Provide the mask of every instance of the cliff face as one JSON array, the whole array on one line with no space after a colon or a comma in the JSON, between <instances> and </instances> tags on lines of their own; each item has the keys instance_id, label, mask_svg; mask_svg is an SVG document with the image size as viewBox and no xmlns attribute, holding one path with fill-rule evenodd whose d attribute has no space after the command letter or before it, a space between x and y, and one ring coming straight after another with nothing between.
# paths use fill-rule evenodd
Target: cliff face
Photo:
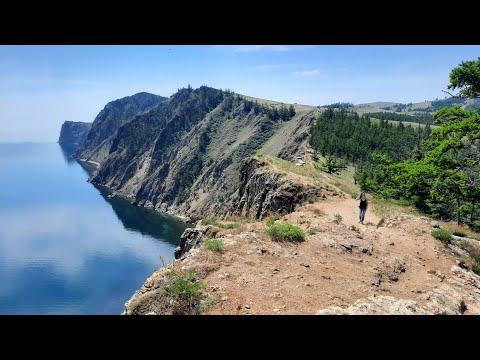
<instances>
[{"instance_id":1,"label":"cliff face","mask_svg":"<svg viewBox=\"0 0 480 360\"><path fill-rule=\"evenodd\" d=\"M232 212L232 201L236 200L240 182L239 172L242 159L260 152L278 132L287 133L285 140L269 150L268 154L277 155L290 145L290 133L295 139L299 136L297 124L305 115L305 111L297 114L291 119L284 120L270 115L267 107L259 107L252 102L231 93L204 86L198 89L182 89L166 101L121 125L111 139L111 146L102 159L100 169L91 177L91 182L107 186L121 195L131 198L135 204L153 208L160 211L195 219L207 216L223 216ZM272 209L276 206L288 208L288 204L280 202L280 196L270 199ZM94 138L95 128L91 129L89 139Z\"/></svg>"},{"instance_id":2,"label":"cliff face","mask_svg":"<svg viewBox=\"0 0 480 360\"><path fill-rule=\"evenodd\" d=\"M130 121L137 115L163 102L167 98L145 92L141 92L134 95L125 97L108 103L95 119L92 125L85 142L76 155L76 159L82 159L101 163L108 156L112 140L120 126Z\"/></svg>"},{"instance_id":3,"label":"cliff face","mask_svg":"<svg viewBox=\"0 0 480 360\"><path fill-rule=\"evenodd\" d=\"M261 219L270 214L275 213L284 215L293 212L297 206L309 200L313 201L322 195L320 188L303 184L299 182L287 178L280 173L268 169L268 164L253 158L248 158L242 161L240 172L240 184L237 197L233 200L232 207L232 213L243 216Z\"/></svg>"},{"instance_id":4,"label":"cliff face","mask_svg":"<svg viewBox=\"0 0 480 360\"><path fill-rule=\"evenodd\" d=\"M89 131L92 126L92 123L81 122L65 121L62 125L58 142L61 144L71 144L80 145L84 143L87 138Z\"/></svg>"}]
</instances>

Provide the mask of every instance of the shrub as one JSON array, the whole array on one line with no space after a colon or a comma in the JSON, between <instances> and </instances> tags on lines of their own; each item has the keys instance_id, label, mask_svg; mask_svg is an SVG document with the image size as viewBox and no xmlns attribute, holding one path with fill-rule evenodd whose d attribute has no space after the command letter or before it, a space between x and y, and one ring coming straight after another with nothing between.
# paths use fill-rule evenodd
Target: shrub
<instances>
[{"instance_id":1,"label":"shrub","mask_svg":"<svg viewBox=\"0 0 480 360\"><path fill-rule=\"evenodd\" d=\"M267 228L268 227L272 227L270 226L274 225L275 221L279 220L283 217L279 215L273 215L275 216L270 217L266 223Z\"/></svg>"},{"instance_id":2,"label":"shrub","mask_svg":"<svg viewBox=\"0 0 480 360\"><path fill-rule=\"evenodd\" d=\"M224 250L224 246L223 242L217 239L208 239L203 242L203 246L209 250L216 252L221 252Z\"/></svg>"},{"instance_id":3,"label":"shrub","mask_svg":"<svg viewBox=\"0 0 480 360\"><path fill-rule=\"evenodd\" d=\"M167 274L169 280L169 284L167 286L167 292L175 298L183 300L190 302L200 296L201 289L205 288L201 283L197 281L196 276L196 269L189 269L187 270L175 270Z\"/></svg>"},{"instance_id":4,"label":"shrub","mask_svg":"<svg viewBox=\"0 0 480 360\"><path fill-rule=\"evenodd\" d=\"M337 213L335 213L334 216L335 220L339 222L341 222L343 219L342 215Z\"/></svg>"},{"instance_id":5,"label":"shrub","mask_svg":"<svg viewBox=\"0 0 480 360\"><path fill-rule=\"evenodd\" d=\"M446 245L451 243L451 232L445 229L434 229L431 234L432 234L432 236L438 239L444 243Z\"/></svg>"},{"instance_id":6,"label":"shrub","mask_svg":"<svg viewBox=\"0 0 480 360\"><path fill-rule=\"evenodd\" d=\"M314 235L319 232L320 232L320 229L316 227L312 227L314 228L309 228L311 229L307 230L307 235Z\"/></svg>"},{"instance_id":7,"label":"shrub","mask_svg":"<svg viewBox=\"0 0 480 360\"><path fill-rule=\"evenodd\" d=\"M281 223L274 224L267 228L267 234L271 236L273 240L279 240L277 241L285 240L297 242L303 241L305 239L305 235L302 229L287 222L279 222Z\"/></svg>"}]
</instances>

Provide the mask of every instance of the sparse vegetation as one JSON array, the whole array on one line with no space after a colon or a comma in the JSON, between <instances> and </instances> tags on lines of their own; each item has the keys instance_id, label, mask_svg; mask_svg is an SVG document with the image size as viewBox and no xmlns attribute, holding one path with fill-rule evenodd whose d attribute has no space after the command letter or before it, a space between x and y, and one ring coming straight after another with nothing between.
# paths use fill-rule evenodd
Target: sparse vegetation
<instances>
[{"instance_id":1,"label":"sparse vegetation","mask_svg":"<svg viewBox=\"0 0 480 360\"><path fill-rule=\"evenodd\" d=\"M336 213L333 215L335 220L338 222L342 222L343 218L341 214L337 213Z\"/></svg>"},{"instance_id":2,"label":"sparse vegetation","mask_svg":"<svg viewBox=\"0 0 480 360\"><path fill-rule=\"evenodd\" d=\"M453 233L452 234L456 236L462 237L466 237L467 235L464 233L460 231L453 231Z\"/></svg>"},{"instance_id":3,"label":"sparse vegetation","mask_svg":"<svg viewBox=\"0 0 480 360\"><path fill-rule=\"evenodd\" d=\"M216 252L222 252L224 249L224 245L222 241L218 239L208 239L204 241L203 242L203 246L207 249Z\"/></svg>"},{"instance_id":4,"label":"sparse vegetation","mask_svg":"<svg viewBox=\"0 0 480 360\"><path fill-rule=\"evenodd\" d=\"M325 215L325 212L323 210L319 209L314 209L313 213L314 213L316 216L321 217Z\"/></svg>"},{"instance_id":5,"label":"sparse vegetation","mask_svg":"<svg viewBox=\"0 0 480 360\"><path fill-rule=\"evenodd\" d=\"M271 236L273 240L280 241L289 240L287 241L300 242L305 239L305 235L302 229L289 223L285 221L284 222L276 223L267 228L266 233Z\"/></svg>"},{"instance_id":6,"label":"sparse vegetation","mask_svg":"<svg viewBox=\"0 0 480 360\"><path fill-rule=\"evenodd\" d=\"M449 231L445 229L434 229L431 234L432 234L432 236L438 239L444 243L446 245L450 244L452 239L451 235L453 234Z\"/></svg>"},{"instance_id":7,"label":"sparse vegetation","mask_svg":"<svg viewBox=\"0 0 480 360\"><path fill-rule=\"evenodd\" d=\"M351 225L349 228L351 230L356 231L354 232L359 232L360 231L359 228L358 229L355 225Z\"/></svg>"},{"instance_id":8,"label":"sparse vegetation","mask_svg":"<svg viewBox=\"0 0 480 360\"><path fill-rule=\"evenodd\" d=\"M201 225L212 225L225 229L233 229L238 227L238 224L232 223L230 223L224 224L210 218L204 218L201 223L203 224Z\"/></svg>"},{"instance_id":9,"label":"sparse vegetation","mask_svg":"<svg viewBox=\"0 0 480 360\"><path fill-rule=\"evenodd\" d=\"M458 246L465 250L469 249L471 246L470 242L467 240L462 240L458 242Z\"/></svg>"},{"instance_id":10,"label":"sparse vegetation","mask_svg":"<svg viewBox=\"0 0 480 360\"><path fill-rule=\"evenodd\" d=\"M434 275L436 274L437 270L435 269L431 269L427 271L429 272L427 273Z\"/></svg>"},{"instance_id":11,"label":"sparse vegetation","mask_svg":"<svg viewBox=\"0 0 480 360\"><path fill-rule=\"evenodd\" d=\"M307 230L307 235L312 236L310 235L314 235L322 230L318 229L320 228L314 227Z\"/></svg>"},{"instance_id":12,"label":"sparse vegetation","mask_svg":"<svg viewBox=\"0 0 480 360\"><path fill-rule=\"evenodd\" d=\"M367 226L375 226L375 223L374 223L370 221L369 221L364 224Z\"/></svg>"},{"instance_id":13,"label":"sparse vegetation","mask_svg":"<svg viewBox=\"0 0 480 360\"><path fill-rule=\"evenodd\" d=\"M271 227L276 221L282 219L282 216L278 215L275 215L271 217L267 220L266 225L267 227Z\"/></svg>"}]
</instances>

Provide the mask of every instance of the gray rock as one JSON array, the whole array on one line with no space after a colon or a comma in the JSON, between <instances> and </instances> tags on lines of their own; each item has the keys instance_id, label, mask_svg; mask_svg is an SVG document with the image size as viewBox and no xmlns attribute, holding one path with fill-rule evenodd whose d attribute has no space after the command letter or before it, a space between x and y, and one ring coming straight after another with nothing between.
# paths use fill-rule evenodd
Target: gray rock
<instances>
[{"instance_id":1,"label":"gray rock","mask_svg":"<svg viewBox=\"0 0 480 360\"><path fill-rule=\"evenodd\" d=\"M334 306L317 311L316 315L425 315L430 314L417 303L411 300L401 299L397 299L391 296L371 296L371 297L359 299L352 305L345 309Z\"/></svg>"},{"instance_id":2,"label":"gray rock","mask_svg":"<svg viewBox=\"0 0 480 360\"><path fill-rule=\"evenodd\" d=\"M430 225L434 228L441 228L441 226L438 222L432 221L431 220Z\"/></svg>"},{"instance_id":3,"label":"gray rock","mask_svg":"<svg viewBox=\"0 0 480 360\"><path fill-rule=\"evenodd\" d=\"M181 236L179 246L176 248L174 253L175 259L179 259L181 257L193 248L198 246L204 239L204 235L212 228L212 225L208 225L206 226L200 226L193 228L187 228Z\"/></svg>"},{"instance_id":4,"label":"gray rock","mask_svg":"<svg viewBox=\"0 0 480 360\"><path fill-rule=\"evenodd\" d=\"M353 246L351 244L341 243L340 245L348 251L350 251L351 253Z\"/></svg>"}]
</instances>

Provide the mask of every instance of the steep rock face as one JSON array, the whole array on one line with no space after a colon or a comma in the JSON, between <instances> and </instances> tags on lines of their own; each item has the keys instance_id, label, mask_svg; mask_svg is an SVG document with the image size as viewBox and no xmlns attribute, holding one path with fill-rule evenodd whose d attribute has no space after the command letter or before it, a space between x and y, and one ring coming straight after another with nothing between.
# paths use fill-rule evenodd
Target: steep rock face
<instances>
[{"instance_id":1,"label":"steep rock face","mask_svg":"<svg viewBox=\"0 0 480 360\"><path fill-rule=\"evenodd\" d=\"M180 242L179 246L175 250L175 254L174 252L175 259L178 259L193 248L199 245L204 239L204 237L207 233L212 227L210 224L206 226L197 226L199 227L185 229L180 238Z\"/></svg>"},{"instance_id":2,"label":"steep rock face","mask_svg":"<svg viewBox=\"0 0 480 360\"><path fill-rule=\"evenodd\" d=\"M65 121L62 125L58 142L61 144L69 144L82 145L86 140L91 127L92 127L92 123L81 122Z\"/></svg>"},{"instance_id":3,"label":"steep rock face","mask_svg":"<svg viewBox=\"0 0 480 360\"><path fill-rule=\"evenodd\" d=\"M166 101L121 126L112 140L108 155L104 160L97 173L92 176L91 182L107 186L124 196L131 198L135 204L175 215L187 216L193 219L209 216L223 216L231 212L231 205L239 186L239 176L240 164L243 159L256 153L277 132L289 122L272 116L269 108L255 106L255 104L233 93L203 86L198 89L182 89Z\"/></svg>"},{"instance_id":4,"label":"steep rock face","mask_svg":"<svg viewBox=\"0 0 480 360\"><path fill-rule=\"evenodd\" d=\"M141 92L134 95L125 97L108 103L95 119L93 123L83 146L79 150L76 155L77 158L101 163L108 156L112 140L120 126L131 120L137 115L163 102L167 98L145 92Z\"/></svg>"},{"instance_id":5,"label":"steep rock face","mask_svg":"<svg viewBox=\"0 0 480 360\"><path fill-rule=\"evenodd\" d=\"M314 187L305 185L283 177L280 173L267 169L267 163L258 160L254 158L248 158L242 161L240 172L240 184L237 197L233 200L232 209L233 214L261 219L271 213L285 214L293 212L297 205L321 195L320 190Z\"/></svg>"}]
</instances>

